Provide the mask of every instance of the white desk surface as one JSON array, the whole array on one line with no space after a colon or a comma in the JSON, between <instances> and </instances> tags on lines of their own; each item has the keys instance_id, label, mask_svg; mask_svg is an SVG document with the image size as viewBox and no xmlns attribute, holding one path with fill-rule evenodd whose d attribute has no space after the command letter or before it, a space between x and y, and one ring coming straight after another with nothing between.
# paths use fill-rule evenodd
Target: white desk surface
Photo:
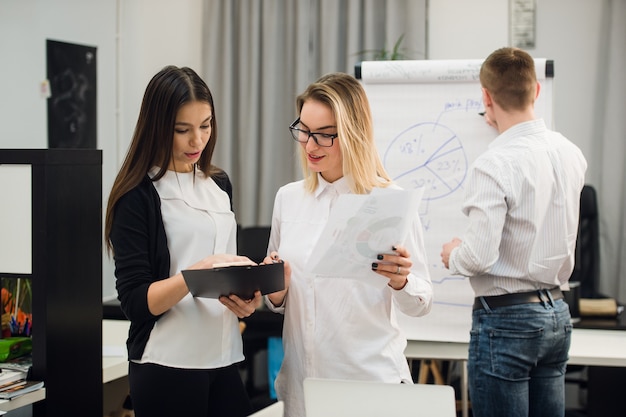
<instances>
[{"instance_id":1,"label":"white desk surface","mask_svg":"<svg viewBox=\"0 0 626 417\"><path fill-rule=\"evenodd\" d=\"M577 365L620 367L626 367L626 331L616 330L582 329L574 328L572 335L572 339L569 354L569 363ZM468 348L468 343L458 342L442 342L409 340L405 352L406 357L412 359L467 360Z\"/></svg>"},{"instance_id":2,"label":"white desk surface","mask_svg":"<svg viewBox=\"0 0 626 417\"><path fill-rule=\"evenodd\" d=\"M582 329L573 328L568 364L577 365L619 367L626 367L626 331L617 330ZM467 361L469 342L445 342L409 340L405 352L406 359L427 359L461 361ZM463 366L461 395L462 393L462 407L463 417L468 417L467 370Z\"/></svg>"},{"instance_id":3,"label":"white desk surface","mask_svg":"<svg viewBox=\"0 0 626 417\"><path fill-rule=\"evenodd\" d=\"M46 391L45 387L9 400L0 400L0 411L5 412L11 411L19 408L45 399L46 395Z\"/></svg>"},{"instance_id":4,"label":"white desk surface","mask_svg":"<svg viewBox=\"0 0 626 417\"><path fill-rule=\"evenodd\" d=\"M622 330L579 329L575 328L572 335L572 340L569 354L570 358L569 363L577 365L599 366L620 367L626 367L626 331Z\"/></svg>"},{"instance_id":5,"label":"white desk surface","mask_svg":"<svg viewBox=\"0 0 626 417\"><path fill-rule=\"evenodd\" d=\"M128 375L128 365L126 343L130 322L125 320L103 320L103 357L102 361L103 367L103 384Z\"/></svg>"},{"instance_id":6,"label":"white desk surface","mask_svg":"<svg viewBox=\"0 0 626 417\"><path fill-rule=\"evenodd\" d=\"M616 330L581 329L573 329L569 363L576 365L626 367L626 331ZM124 320L103 320L103 347L122 352L124 356L103 356L103 382L108 382L127 375L128 367L126 356L125 342L128 334L129 322ZM413 359L467 360L468 343L409 340L405 352L406 358Z\"/></svg>"}]
</instances>

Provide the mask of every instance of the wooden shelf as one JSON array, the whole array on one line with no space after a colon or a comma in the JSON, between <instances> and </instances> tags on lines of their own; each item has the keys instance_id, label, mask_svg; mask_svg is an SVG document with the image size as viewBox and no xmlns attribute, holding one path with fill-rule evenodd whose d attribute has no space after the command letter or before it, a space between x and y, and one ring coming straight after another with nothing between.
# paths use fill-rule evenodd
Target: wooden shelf
<instances>
[{"instance_id":1,"label":"wooden shelf","mask_svg":"<svg viewBox=\"0 0 626 417\"><path fill-rule=\"evenodd\" d=\"M0 411L6 412L14 410L40 401L46 399L46 389L45 387L29 393L28 393L10 400L0 400Z\"/></svg>"}]
</instances>

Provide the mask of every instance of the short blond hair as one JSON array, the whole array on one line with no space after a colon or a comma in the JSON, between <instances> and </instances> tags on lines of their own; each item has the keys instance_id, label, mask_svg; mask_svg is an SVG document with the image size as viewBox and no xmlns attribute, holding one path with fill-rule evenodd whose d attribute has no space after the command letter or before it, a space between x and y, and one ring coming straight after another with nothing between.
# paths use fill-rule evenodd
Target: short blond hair
<instances>
[{"instance_id":1,"label":"short blond hair","mask_svg":"<svg viewBox=\"0 0 626 417\"><path fill-rule=\"evenodd\" d=\"M520 111L535 103L537 81L534 60L528 53L520 49L511 47L505 47L492 52L483 63L480 70L480 80L482 87L488 91L495 102L505 111Z\"/></svg>"},{"instance_id":2,"label":"short blond hair","mask_svg":"<svg viewBox=\"0 0 626 417\"><path fill-rule=\"evenodd\" d=\"M343 157L342 166L344 175L348 180L352 192L356 194L366 194L375 187L386 187L392 182L382 164L374 141L373 126L369 102L361 83L353 77L345 73L331 73L321 77L315 82L309 85L305 91L297 97L297 110L299 114L306 101L316 101L329 107L336 120L337 128L337 138ZM300 155L306 190L312 192L318 187L317 173L308 169L306 151L301 147Z\"/></svg>"}]
</instances>

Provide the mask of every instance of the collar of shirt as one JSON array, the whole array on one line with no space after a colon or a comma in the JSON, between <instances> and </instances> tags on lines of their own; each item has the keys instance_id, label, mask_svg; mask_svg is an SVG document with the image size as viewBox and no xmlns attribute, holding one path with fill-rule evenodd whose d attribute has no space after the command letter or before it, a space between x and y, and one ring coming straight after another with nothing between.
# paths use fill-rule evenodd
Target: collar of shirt
<instances>
[{"instance_id":1,"label":"collar of shirt","mask_svg":"<svg viewBox=\"0 0 626 417\"><path fill-rule=\"evenodd\" d=\"M314 193L316 198L317 198L325 192L328 193L333 193L336 195L338 195L350 193L350 189L348 181L345 176L339 179L332 183L328 182L318 172L318 186Z\"/></svg>"},{"instance_id":2,"label":"collar of shirt","mask_svg":"<svg viewBox=\"0 0 626 417\"><path fill-rule=\"evenodd\" d=\"M545 131L547 128L543 119L536 119L533 120L517 124L508 129L495 138L488 146L489 148L493 148L506 145L512 138L525 137Z\"/></svg>"},{"instance_id":3,"label":"collar of shirt","mask_svg":"<svg viewBox=\"0 0 626 417\"><path fill-rule=\"evenodd\" d=\"M168 170L162 178L154 183L159 195L162 200L178 200L182 201L187 205L195 209L216 213L230 214L230 200L227 194L210 178L205 176L201 169L194 172L184 173ZM150 179L154 177L158 171L158 167L154 167L149 172Z\"/></svg>"}]
</instances>

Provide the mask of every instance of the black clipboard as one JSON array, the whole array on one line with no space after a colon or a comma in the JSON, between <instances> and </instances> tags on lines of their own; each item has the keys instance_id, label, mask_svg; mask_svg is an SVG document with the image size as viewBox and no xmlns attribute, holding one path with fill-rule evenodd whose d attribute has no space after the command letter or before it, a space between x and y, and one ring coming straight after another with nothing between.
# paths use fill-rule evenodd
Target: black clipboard
<instances>
[{"instance_id":1,"label":"black clipboard","mask_svg":"<svg viewBox=\"0 0 626 417\"><path fill-rule=\"evenodd\" d=\"M244 300L254 298L254 292L259 289L263 295L284 289L284 266L282 262L268 264L227 266L209 269L189 270L183 270L182 273L188 288L194 297L211 298L218 298L223 295L235 294Z\"/></svg>"}]
</instances>

